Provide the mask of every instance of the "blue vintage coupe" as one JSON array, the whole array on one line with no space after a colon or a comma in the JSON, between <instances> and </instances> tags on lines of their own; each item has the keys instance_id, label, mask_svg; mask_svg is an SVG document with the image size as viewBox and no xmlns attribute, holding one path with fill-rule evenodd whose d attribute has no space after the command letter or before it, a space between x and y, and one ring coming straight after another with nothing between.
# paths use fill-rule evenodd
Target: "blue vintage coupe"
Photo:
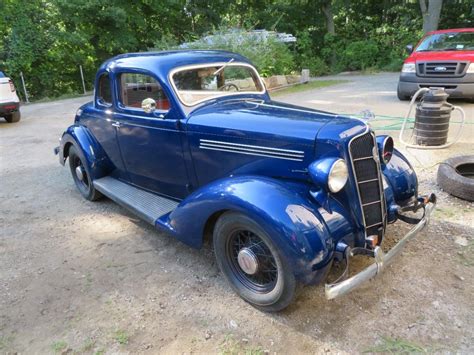
<instances>
[{"instance_id":1,"label":"blue vintage coupe","mask_svg":"<svg viewBox=\"0 0 474 355\"><path fill-rule=\"evenodd\" d=\"M64 133L55 151L63 166L68 158L71 173L79 192L87 199L93 201L105 195L161 230L193 247L200 248L206 235L212 237L217 263L235 292L252 305L266 311L279 311L293 300L297 284L317 284L325 281L335 259L345 266L340 278L324 287L329 300L345 294L378 274L427 223L436 199L434 195L419 197L416 174L407 159L393 147L393 140L387 136L375 136L366 123L358 119L273 101L269 96L262 80L250 62L239 54L221 51L171 51L167 52L123 54L106 61L99 69L96 78L94 100L78 109L74 123ZM381 248L387 224L400 220L415 225L387 254ZM348 275L349 260L355 255L363 255L375 259L372 264L352 277Z\"/></svg>"}]
</instances>

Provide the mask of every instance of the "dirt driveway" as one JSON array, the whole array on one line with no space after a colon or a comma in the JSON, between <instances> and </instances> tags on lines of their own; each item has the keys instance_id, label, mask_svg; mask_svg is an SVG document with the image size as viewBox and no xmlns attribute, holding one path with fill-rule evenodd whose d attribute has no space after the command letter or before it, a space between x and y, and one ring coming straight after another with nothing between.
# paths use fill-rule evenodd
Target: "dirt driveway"
<instances>
[{"instance_id":1,"label":"dirt driveway","mask_svg":"<svg viewBox=\"0 0 474 355\"><path fill-rule=\"evenodd\" d=\"M446 195L433 184L438 159L462 151L474 154L472 134L468 132L454 150L439 152L409 151L409 157L420 170L420 192L436 191L441 201L432 223L390 268L377 280L341 299L330 302L323 299L323 287L306 288L290 308L279 314L266 314L256 310L234 295L217 269L211 248L207 246L201 251L194 250L156 231L107 199L94 203L85 201L76 190L67 168L61 168L52 151L65 127L71 123L75 111L85 98L24 106L22 122L10 125L0 121L0 353L120 353L247 353L293 353L362 352L367 350L434 351L470 353L474 352L474 289L473 266L474 205ZM398 102L395 97L396 78L393 74L347 77L349 83L278 99L336 111L339 101L342 112L353 112L361 106L369 106L377 113L404 114L407 104ZM388 243L401 236L406 229L398 224L389 228ZM358 83L363 83L365 92L355 93ZM465 103L469 118L473 120L473 109ZM386 90L380 87L385 80Z\"/></svg>"}]
</instances>

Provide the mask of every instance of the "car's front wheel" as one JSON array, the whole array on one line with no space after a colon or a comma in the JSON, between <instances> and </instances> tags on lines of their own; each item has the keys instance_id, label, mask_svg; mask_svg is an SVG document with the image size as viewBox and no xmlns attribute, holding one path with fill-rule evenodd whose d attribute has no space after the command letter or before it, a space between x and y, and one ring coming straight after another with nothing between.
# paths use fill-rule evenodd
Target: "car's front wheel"
<instances>
[{"instance_id":1,"label":"car's front wheel","mask_svg":"<svg viewBox=\"0 0 474 355\"><path fill-rule=\"evenodd\" d=\"M397 96L400 101L406 101L410 99L410 95L408 95L402 92L400 88L400 85L398 85L397 90Z\"/></svg>"},{"instance_id":2,"label":"car's front wheel","mask_svg":"<svg viewBox=\"0 0 474 355\"><path fill-rule=\"evenodd\" d=\"M94 188L92 179L90 175L90 171L85 163L85 159L83 155L72 145L69 149L69 165L72 176L76 186L81 194L88 200L93 201L99 199L103 195Z\"/></svg>"},{"instance_id":3,"label":"car's front wheel","mask_svg":"<svg viewBox=\"0 0 474 355\"><path fill-rule=\"evenodd\" d=\"M269 312L282 310L290 304L294 298L296 286L296 280L288 264L266 232L253 220L240 213L228 212L220 217L214 229L213 238L214 250L219 267L234 290L245 300L257 308Z\"/></svg>"},{"instance_id":4,"label":"car's front wheel","mask_svg":"<svg viewBox=\"0 0 474 355\"><path fill-rule=\"evenodd\" d=\"M19 111L17 111L5 116L5 120L9 123L14 123L20 121L21 117L21 115Z\"/></svg>"}]
</instances>

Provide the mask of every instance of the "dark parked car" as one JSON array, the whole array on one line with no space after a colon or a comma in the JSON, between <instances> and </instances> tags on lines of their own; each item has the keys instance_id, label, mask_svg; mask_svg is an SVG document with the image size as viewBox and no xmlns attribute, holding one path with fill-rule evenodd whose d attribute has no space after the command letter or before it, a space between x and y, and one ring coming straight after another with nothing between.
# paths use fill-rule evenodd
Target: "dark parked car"
<instances>
[{"instance_id":1,"label":"dark parked car","mask_svg":"<svg viewBox=\"0 0 474 355\"><path fill-rule=\"evenodd\" d=\"M172 52L125 54L108 60L97 70L95 98L77 111L74 124L65 131L56 152L62 165L68 158L73 179L79 191L86 199L95 200L105 195L135 213L144 220L193 247L200 248L206 235L212 236L217 263L232 287L241 297L256 307L268 311L281 310L292 301L297 284L317 284L324 281L335 259L348 262L352 256L361 254L374 259L374 264L349 279L346 271L336 283L326 284L326 294L329 299L345 294L377 274L401 251L405 243L426 225L435 201L434 195L419 197L416 175L406 158L394 148L389 136L376 136L363 121L331 113L285 104L271 100L258 73L247 59L237 54L220 51L176 51ZM381 247L387 225L398 219L414 223L415 227L385 255ZM405 211L425 211L421 218L405 217Z\"/></svg>"}]
</instances>

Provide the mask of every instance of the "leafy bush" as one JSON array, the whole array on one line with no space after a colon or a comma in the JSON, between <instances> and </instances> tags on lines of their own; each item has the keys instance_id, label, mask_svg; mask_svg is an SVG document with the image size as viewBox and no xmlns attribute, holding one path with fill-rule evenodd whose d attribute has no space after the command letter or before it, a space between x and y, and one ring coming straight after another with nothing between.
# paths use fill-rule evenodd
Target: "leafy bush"
<instances>
[{"instance_id":1,"label":"leafy bush","mask_svg":"<svg viewBox=\"0 0 474 355\"><path fill-rule=\"evenodd\" d=\"M231 30L227 29L221 29L210 33L206 36L198 40L178 46L174 44L168 45L166 39L155 42L155 49L174 49L178 48L195 49L227 50L238 53L250 59L259 71L261 75L265 77L278 74L289 74L294 70L295 66L293 55L287 45L278 41L274 36L269 36L265 38L253 33L243 30L235 29Z\"/></svg>"},{"instance_id":2,"label":"leafy bush","mask_svg":"<svg viewBox=\"0 0 474 355\"><path fill-rule=\"evenodd\" d=\"M368 40L366 41L356 41L349 44L343 51L343 62L346 69L353 70L364 70L370 67L375 67L377 63L378 59L379 49L377 45L374 41Z\"/></svg>"}]
</instances>

